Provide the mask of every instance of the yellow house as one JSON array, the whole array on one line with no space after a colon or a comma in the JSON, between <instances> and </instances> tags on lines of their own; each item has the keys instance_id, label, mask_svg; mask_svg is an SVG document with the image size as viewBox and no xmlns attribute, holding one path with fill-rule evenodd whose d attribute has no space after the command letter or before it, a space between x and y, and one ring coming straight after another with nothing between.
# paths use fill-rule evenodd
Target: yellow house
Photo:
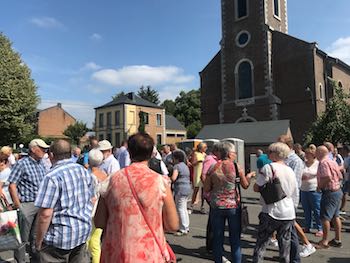
<instances>
[{"instance_id":1,"label":"yellow house","mask_svg":"<svg viewBox=\"0 0 350 263\"><path fill-rule=\"evenodd\" d=\"M144 112L145 131L151 135L157 144L164 144L166 139L165 120L165 110L161 107L157 105L139 97L134 93L132 92L111 101L99 107L95 108L95 126L96 136L98 140L108 139L114 146L119 147L122 141L126 139L131 135L137 132L140 122L140 118L139 116L140 112Z\"/></svg>"}]
</instances>

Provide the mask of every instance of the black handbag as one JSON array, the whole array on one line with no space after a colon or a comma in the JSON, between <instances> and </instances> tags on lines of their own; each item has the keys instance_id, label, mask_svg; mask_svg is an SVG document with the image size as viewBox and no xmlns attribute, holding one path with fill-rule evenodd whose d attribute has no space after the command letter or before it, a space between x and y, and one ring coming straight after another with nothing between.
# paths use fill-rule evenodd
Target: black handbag
<instances>
[{"instance_id":1,"label":"black handbag","mask_svg":"<svg viewBox=\"0 0 350 263\"><path fill-rule=\"evenodd\" d=\"M236 189L238 189L239 196L240 196L241 222L241 232L245 232L246 231L248 226L249 226L249 216L247 206L243 203L242 198L240 184L240 180L238 168L237 163L234 163L235 168L236 172L236 179L235 183L236 185Z\"/></svg>"},{"instance_id":2,"label":"black handbag","mask_svg":"<svg viewBox=\"0 0 350 263\"><path fill-rule=\"evenodd\" d=\"M270 166L272 173L272 177L267 183L260 187L260 192L266 204L271 204L279 201L285 198L286 196L285 192L284 191L281 186L281 184L279 178L275 176L275 173L271 164L268 165Z\"/></svg>"}]
</instances>

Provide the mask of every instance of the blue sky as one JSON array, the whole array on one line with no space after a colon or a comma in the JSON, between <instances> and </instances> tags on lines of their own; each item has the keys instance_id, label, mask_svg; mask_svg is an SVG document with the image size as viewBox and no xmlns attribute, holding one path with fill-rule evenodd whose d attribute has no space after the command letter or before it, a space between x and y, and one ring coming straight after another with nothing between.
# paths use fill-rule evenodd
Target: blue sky
<instances>
[{"instance_id":1,"label":"blue sky","mask_svg":"<svg viewBox=\"0 0 350 263\"><path fill-rule=\"evenodd\" d=\"M103 0L97 1L75 0L11 0L2 3L0 11L0 30L11 39L14 48L21 54L23 59L30 67L41 98L40 108L48 107L60 102L67 111L77 118L91 124L94 117L94 108L108 102L115 93L122 91L136 91L142 85L149 85L158 90L162 99L174 99L181 90L188 90L200 87L198 74L218 50L221 36L220 0ZM288 0L289 34L307 41L317 41L320 48L350 63L350 18L348 12L350 5L350 0Z\"/></svg>"}]
</instances>

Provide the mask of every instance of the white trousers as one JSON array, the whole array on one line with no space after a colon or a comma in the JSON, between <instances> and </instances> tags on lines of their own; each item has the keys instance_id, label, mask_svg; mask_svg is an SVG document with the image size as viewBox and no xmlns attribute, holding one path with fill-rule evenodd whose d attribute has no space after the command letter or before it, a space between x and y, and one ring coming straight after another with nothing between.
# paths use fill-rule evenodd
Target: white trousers
<instances>
[{"instance_id":1,"label":"white trousers","mask_svg":"<svg viewBox=\"0 0 350 263\"><path fill-rule=\"evenodd\" d=\"M188 232L189 230L189 217L187 209L188 196L177 196L179 195L175 196L175 202L178 214L179 214L180 222L180 232Z\"/></svg>"}]
</instances>

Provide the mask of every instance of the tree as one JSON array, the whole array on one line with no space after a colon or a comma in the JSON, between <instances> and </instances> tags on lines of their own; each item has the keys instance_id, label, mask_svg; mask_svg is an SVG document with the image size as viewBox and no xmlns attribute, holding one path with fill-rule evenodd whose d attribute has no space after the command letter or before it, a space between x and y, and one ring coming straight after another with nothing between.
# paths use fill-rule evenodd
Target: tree
<instances>
[{"instance_id":1,"label":"tree","mask_svg":"<svg viewBox=\"0 0 350 263\"><path fill-rule=\"evenodd\" d=\"M175 107L174 116L186 127L187 131L187 138L193 138L197 135L201 128L200 116L201 116L200 94L200 90L192 90L188 92L181 91L179 95L175 100Z\"/></svg>"},{"instance_id":2,"label":"tree","mask_svg":"<svg viewBox=\"0 0 350 263\"><path fill-rule=\"evenodd\" d=\"M330 100L326 107L325 112L320 116L317 119L312 125L305 137L305 144L313 143L317 145L321 144L325 141L331 142L335 144L340 143L344 144L346 143L350 143L350 106L347 101L350 97L344 93L342 89L333 81L329 82L333 88L334 92L334 96Z\"/></svg>"},{"instance_id":3,"label":"tree","mask_svg":"<svg viewBox=\"0 0 350 263\"><path fill-rule=\"evenodd\" d=\"M74 124L69 125L63 133L65 135L71 139L71 141L77 145L79 145L80 139L82 137L90 130L87 127L86 123L79 121L78 121Z\"/></svg>"},{"instance_id":4,"label":"tree","mask_svg":"<svg viewBox=\"0 0 350 263\"><path fill-rule=\"evenodd\" d=\"M165 110L166 114L174 115L175 111L175 102L172 100L164 100L162 104L161 105L161 106L166 109Z\"/></svg>"},{"instance_id":5,"label":"tree","mask_svg":"<svg viewBox=\"0 0 350 263\"><path fill-rule=\"evenodd\" d=\"M127 95L123 92L125 91L122 91L116 94L117 95L112 96L112 99L115 100L121 97Z\"/></svg>"},{"instance_id":6,"label":"tree","mask_svg":"<svg viewBox=\"0 0 350 263\"><path fill-rule=\"evenodd\" d=\"M159 98L159 94L158 91L154 90L151 86L147 86L146 88L143 86L141 86L138 92L138 96L139 96L144 99L148 101L158 105L160 102Z\"/></svg>"},{"instance_id":7,"label":"tree","mask_svg":"<svg viewBox=\"0 0 350 263\"><path fill-rule=\"evenodd\" d=\"M22 60L19 54L12 49L12 44L8 38L0 32L0 116L0 145L8 145L14 143L23 141L28 136L34 133L34 130L36 122L36 116L37 106L39 102L39 98L37 94L37 87L31 77L31 71Z\"/></svg>"}]
</instances>

